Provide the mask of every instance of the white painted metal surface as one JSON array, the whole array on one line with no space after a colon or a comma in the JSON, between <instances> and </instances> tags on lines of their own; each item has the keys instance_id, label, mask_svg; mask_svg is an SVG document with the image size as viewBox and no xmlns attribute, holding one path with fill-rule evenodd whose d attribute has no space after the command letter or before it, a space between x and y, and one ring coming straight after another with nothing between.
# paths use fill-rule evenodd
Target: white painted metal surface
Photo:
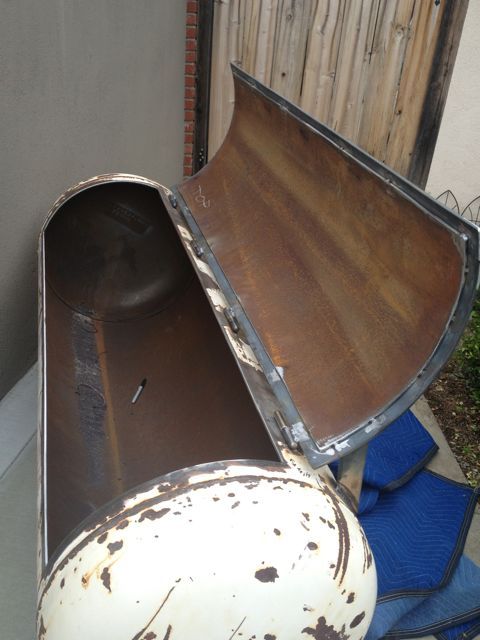
<instances>
[{"instance_id":1,"label":"white painted metal surface","mask_svg":"<svg viewBox=\"0 0 480 640\"><path fill-rule=\"evenodd\" d=\"M301 468L250 462L205 464L161 477L93 515L48 568L40 590L38 636L40 640L114 639L119 640L218 640L247 639L288 640L307 639L358 640L365 635L373 613L376 596L376 574L371 552L357 519L319 477Z\"/></svg>"}]
</instances>

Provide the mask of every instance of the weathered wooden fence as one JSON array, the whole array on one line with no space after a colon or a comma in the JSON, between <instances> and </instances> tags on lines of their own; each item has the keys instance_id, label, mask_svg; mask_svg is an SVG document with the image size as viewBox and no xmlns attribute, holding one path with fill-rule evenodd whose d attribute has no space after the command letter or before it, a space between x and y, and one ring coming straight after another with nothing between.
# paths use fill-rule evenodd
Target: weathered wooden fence
<instances>
[{"instance_id":1,"label":"weathered wooden fence","mask_svg":"<svg viewBox=\"0 0 480 640\"><path fill-rule=\"evenodd\" d=\"M398 171L421 184L425 182L438 129L460 34L467 7L467 0L215 0L210 94L209 157L218 149L229 126L234 100L229 63L234 62L279 93Z\"/></svg>"}]
</instances>

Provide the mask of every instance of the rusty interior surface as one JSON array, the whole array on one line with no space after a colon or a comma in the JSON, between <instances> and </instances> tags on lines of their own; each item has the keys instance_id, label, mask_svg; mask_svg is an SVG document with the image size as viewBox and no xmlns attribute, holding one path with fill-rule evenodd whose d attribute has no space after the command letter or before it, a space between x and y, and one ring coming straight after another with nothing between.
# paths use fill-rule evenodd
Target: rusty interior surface
<instances>
[{"instance_id":1,"label":"rusty interior surface","mask_svg":"<svg viewBox=\"0 0 480 640\"><path fill-rule=\"evenodd\" d=\"M170 471L203 462L230 459L278 459L188 259L155 189L141 184L117 182L86 189L67 201L51 220L45 232L46 306L47 460L47 520L49 556L64 538L89 513L136 485ZM135 403L131 401L143 383L143 390Z\"/></svg>"},{"instance_id":2,"label":"rusty interior surface","mask_svg":"<svg viewBox=\"0 0 480 640\"><path fill-rule=\"evenodd\" d=\"M284 379L298 410L313 436L320 442L337 437L379 413L414 380L434 351L447 326L462 285L463 259L452 232L307 125L253 89L242 78L235 78L236 102L232 124L223 146L205 168L178 188L185 200L273 362L284 370Z\"/></svg>"}]
</instances>

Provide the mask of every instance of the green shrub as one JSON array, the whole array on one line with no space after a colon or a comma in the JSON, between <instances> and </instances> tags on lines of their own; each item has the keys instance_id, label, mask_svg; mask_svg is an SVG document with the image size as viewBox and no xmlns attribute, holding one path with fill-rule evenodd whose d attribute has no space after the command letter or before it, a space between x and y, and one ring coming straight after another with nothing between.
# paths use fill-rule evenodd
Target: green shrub
<instances>
[{"instance_id":1,"label":"green shrub","mask_svg":"<svg viewBox=\"0 0 480 640\"><path fill-rule=\"evenodd\" d=\"M475 402L480 406L480 295L477 296L469 323L455 354L455 359L465 379L468 388Z\"/></svg>"}]
</instances>

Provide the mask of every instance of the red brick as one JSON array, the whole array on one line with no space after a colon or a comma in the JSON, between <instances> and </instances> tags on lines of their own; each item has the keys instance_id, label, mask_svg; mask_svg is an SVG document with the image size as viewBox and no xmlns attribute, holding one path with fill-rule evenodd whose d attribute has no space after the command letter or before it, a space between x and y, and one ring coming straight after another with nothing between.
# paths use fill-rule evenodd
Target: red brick
<instances>
[{"instance_id":1,"label":"red brick","mask_svg":"<svg viewBox=\"0 0 480 640\"><path fill-rule=\"evenodd\" d=\"M195 98L196 96L196 91L195 87L188 87L188 85L185 89L185 98Z\"/></svg>"},{"instance_id":2,"label":"red brick","mask_svg":"<svg viewBox=\"0 0 480 640\"><path fill-rule=\"evenodd\" d=\"M195 75L196 69L196 65L192 63L188 63L186 64L185 65L185 75Z\"/></svg>"},{"instance_id":3,"label":"red brick","mask_svg":"<svg viewBox=\"0 0 480 640\"><path fill-rule=\"evenodd\" d=\"M193 143L193 132L185 132L184 137L184 143Z\"/></svg>"},{"instance_id":4,"label":"red brick","mask_svg":"<svg viewBox=\"0 0 480 640\"><path fill-rule=\"evenodd\" d=\"M187 154L192 154L193 150L193 144L187 143L188 144L184 144L184 153Z\"/></svg>"},{"instance_id":5,"label":"red brick","mask_svg":"<svg viewBox=\"0 0 480 640\"><path fill-rule=\"evenodd\" d=\"M197 15L192 13L188 13L186 17L186 22L187 26L196 25L197 23Z\"/></svg>"},{"instance_id":6,"label":"red brick","mask_svg":"<svg viewBox=\"0 0 480 640\"><path fill-rule=\"evenodd\" d=\"M184 168L191 168L193 165L193 158L192 154L186 154L184 157Z\"/></svg>"},{"instance_id":7,"label":"red brick","mask_svg":"<svg viewBox=\"0 0 480 640\"><path fill-rule=\"evenodd\" d=\"M184 127L184 131L187 132L193 132L194 128L194 121L189 121L191 122L185 122Z\"/></svg>"},{"instance_id":8,"label":"red brick","mask_svg":"<svg viewBox=\"0 0 480 640\"><path fill-rule=\"evenodd\" d=\"M186 31L186 38L197 38L197 27L195 26L187 26Z\"/></svg>"},{"instance_id":9,"label":"red brick","mask_svg":"<svg viewBox=\"0 0 480 640\"><path fill-rule=\"evenodd\" d=\"M193 110L195 107L195 103L194 99L185 99L184 102L184 110Z\"/></svg>"},{"instance_id":10,"label":"red brick","mask_svg":"<svg viewBox=\"0 0 480 640\"><path fill-rule=\"evenodd\" d=\"M184 120L187 122L193 121L195 118L195 114L193 110L186 110Z\"/></svg>"},{"instance_id":11,"label":"red brick","mask_svg":"<svg viewBox=\"0 0 480 640\"><path fill-rule=\"evenodd\" d=\"M192 63L196 62L197 56L196 50L191 50L193 51L186 51L185 58L185 62L188 63Z\"/></svg>"},{"instance_id":12,"label":"red brick","mask_svg":"<svg viewBox=\"0 0 480 640\"><path fill-rule=\"evenodd\" d=\"M197 13L198 9L198 4L196 0L189 0L187 3L187 13Z\"/></svg>"},{"instance_id":13,"label":"red brick","mask_svg":"<svg viewBox=\"0 0 480 640\"><path fill-rule=\"evenodd\" d=\"M186 42L186 49L187 51L191 51L196 50L197 45L196 40L192 39L187 39Z\"/></svg>"},{"instance_id":14,"label":"red brick","mask_svg":"<svg viewBox=\"0 0 480 640\"><path fill-rule=\"evenodd\" d=\"M186 76L185 79L185 87L190 88L195 87L195 78L192 76Z\"/></svg>"}]
</instances>

